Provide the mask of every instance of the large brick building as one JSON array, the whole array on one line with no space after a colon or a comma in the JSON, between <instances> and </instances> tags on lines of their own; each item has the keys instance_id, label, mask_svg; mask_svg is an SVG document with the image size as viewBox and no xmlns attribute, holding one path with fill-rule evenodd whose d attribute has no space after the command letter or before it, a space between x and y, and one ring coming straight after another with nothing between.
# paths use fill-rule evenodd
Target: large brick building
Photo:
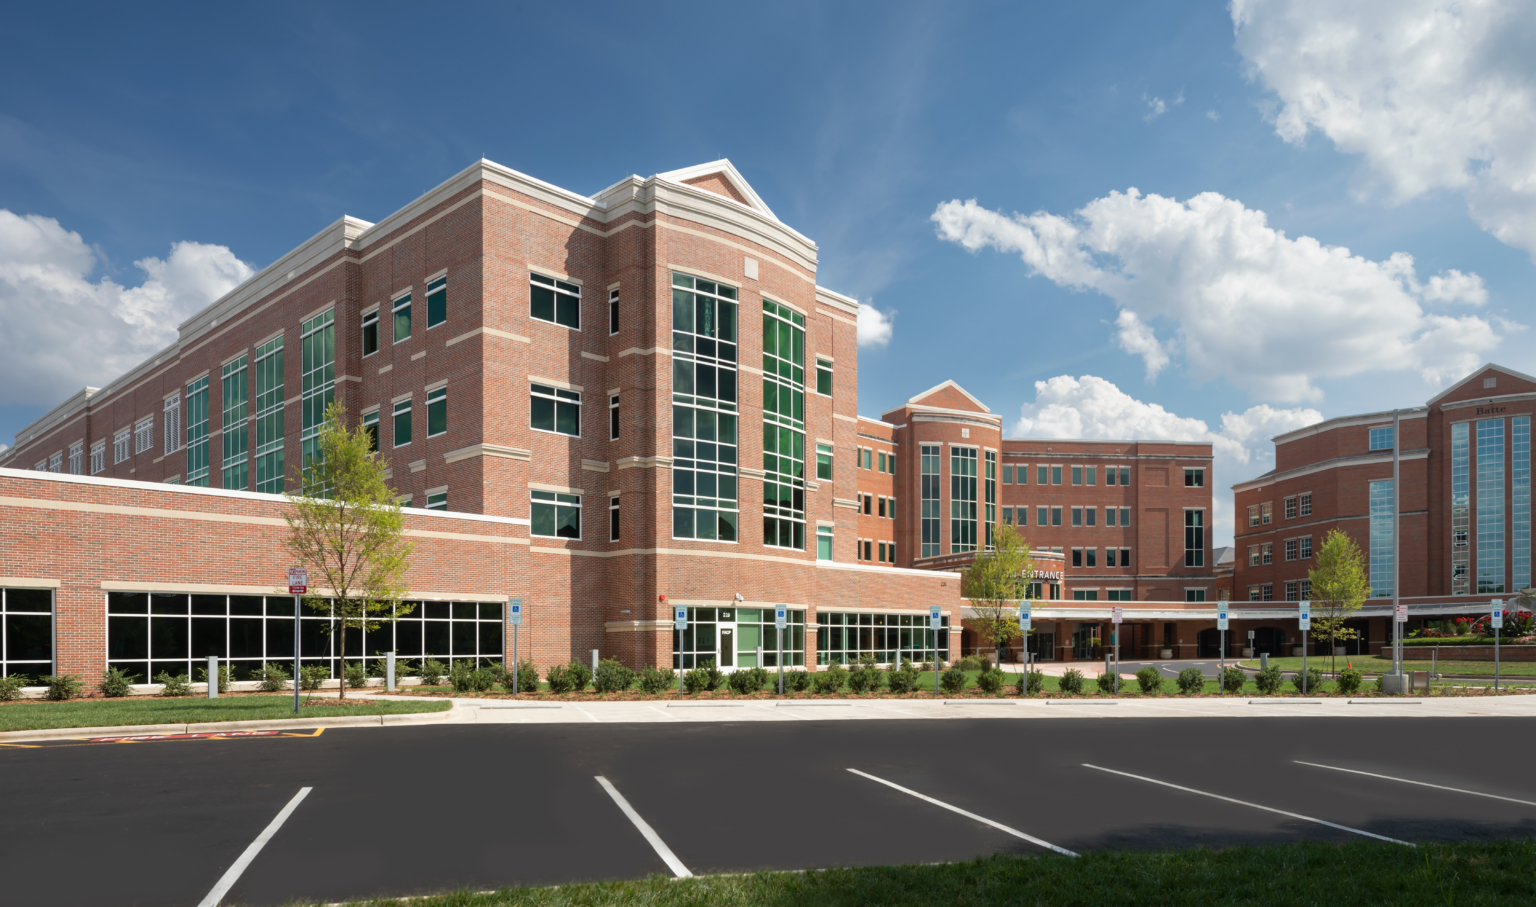
<instances>
[{"instance_id":1,"label":"large brick building","mask_svg":"<svg viewBox=\"0 0 1536 907\"><path fill-rule=\"evenodd\" d=\"M861 656L948 657L961 643L960 567L1001 521L1017 520L1041 553L1041 596L1088 629L1062 628L1043 656L1092 657L1066 636L1096 637L1109 600L1154 619L1209 620L1209 446L1154 442L1002 441L999 417L949 382L874 420L857 416L857 301L816 285L817 246L779 220L728 161L618 183L588 198L482 160L375 225L344 217L181 325L175 343L104 388L87 388L20 432L0 460L0 588L0 609L48 607L58 670L94 674L108 660L155 673L212 653L256 663L282 654L283 599L268 599L288 562L280 547L281 498L332 400L370 427L417 536L438 546L412 567L421 620L447 623L357 639L348 652L490 657L510 653L497 602L523 596L531 615L521 654L545 665L598 650L638 663L755 665L759 643L773 649L771 603L791 606L786 663L811 665ZM691 608L691 630L673 634L670 605ZM944 609L944 632L924 630L929 605ZM20 625L41 633L40 610L24 610ZM1143 647L1170 637L1148 622ZM330 658L330 642L314 634L314 657ZM454 544L472 552L459 570Z\"/></svg>"},{"instance_id":2,"label":"large brick building","mask_svg":"<svg viewBox=\"0 0 1536 907\"><path fill-rule=\"evenodd\" d=\"M1234 485L1236 515L1234 597L1253 603L1295 602L1313 597L1307 577L1322 539L1336 527L1352 536L1368 559L1372 596L1354 623L1362 638L1351 650L1379 651L1390 639L1389 613L1394 597L1409 608L1410 624L1447 615L1487 613L1491 598L1508 598L1531 586L1531 420L1536 411L1536 379L1490 363L1421 406L1335 418L1275 437L1275 469L1252 480ZM1266 632L1282 632L1284 620Z\"/></svg>"}]
</instances>

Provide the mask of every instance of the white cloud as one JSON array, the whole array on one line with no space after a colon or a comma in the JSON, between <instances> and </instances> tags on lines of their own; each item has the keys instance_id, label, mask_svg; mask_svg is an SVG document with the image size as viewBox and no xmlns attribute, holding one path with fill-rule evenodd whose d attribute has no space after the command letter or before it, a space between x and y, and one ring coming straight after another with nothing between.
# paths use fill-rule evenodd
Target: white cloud
<instances>
[{"instance_id":1,"label":"white cloud","mask_svg":"<svg viewBox=\"0 0 1536 907\"><path fill-rule=\"evenodd\" d=\"M861 347L882 347L888 344L892 336L895 311L881 312L871 303L861 303L857 315L857 345Z\"/></svg>"},{"instance_id":2,"label":"white cloud","mask_svg":"<svg viewBox=\"0 0 1536 907\"><path fill-rule=\"evenodd\" d=\"M1323 414L1312 408L1276 408L1263 403L1239 413L1224 412L1220 428L1213 431L1204 420L1173 414L1160 405L1135 399L1105 379L1086 375L1079 378L1063 375L1035 383L1036 400L1022 407L1019 421L1012 427L1012 436L1021 437L1189 441L1212 443L1214 457L1213 474L1206 479L1213 492L1213 538L1226 545L1233 537L1230 485L1264 472L1273 466L1273 449L1270 439L1275 435L1321 421Z\"/></svg>"},{"instance_id":3,"label":"white cloud","mask_svg":"<svg viewBox=\"0 0 1536 907\"><path fill-rule=\"evenodd\" d=\"M1325 134L1343 152L1362 155L1371 173L1385 183L1389 199L1398 203L1440 188L1464 192L1475 222L1504 242L1536 256L1536 51L1536 5L1518 0L1377 0L1366 2L1235 0L1230 4L1238 47L1255 77L1276 94L1280 102L1273 120L1278 135L1299 145L1313 129Z\"/></svg>"},{"instance_id":4,"label":"white cloud","mask_svg":"<svg viewBox=\"0 0 1536 907\"><path fill-rule=\"evenodd\" d=\"M1184 96L1182 90L1177 97L1171 101L1166 101L1160 97L1154 96L1149 98L1144 92L1142 96L1148 107L1148 113L1144 116L1145 121L1150 122L1163 115L1167 110L1181 106L1184 102Z\"/></svg>"},{"instance_id":5,"label":"white cloud","mask_svg":"<svg viewBox=\"0 0 1536 907\"><path fill-rule=\"evenodd\" d=\"M1487 293L1479 276L1450 270L1422 285L1415 275L1413 258L1403 252L1375 262L1305 236L1292 239L1267 224L1265 214L1209 191L1182 202L1132 189L1092 201L1069 218L1044 212L1010 216L980 207L975 200L942 202L933 215L940 237L974 251L986 247L1019 254L1032 271L1068 288L1099 291L1113 299L1122 310L1117 322L1121 347L1145 358L1149 375L1155 375L1177 351L1197 378L1221 377L1258 395L1286 402L1321 398L1315 380L1376 370L1413 369L1438 384L1471 370L1500 339L1489 321L1473 315L1445 315L1426 310L1424 302L1484 302ZM1153 329L1161 320L1176 336L1159 341Z\"/></svg>"},{"instance_id":6,"label":"white cloud","mask_svg":"<svg viewBox=\"0 0 1536 907\"><path fill-rule=\"evenodd\" d=\"M1205 114L1206 117L1214 122L1220 120L1220 115L1214 110L1207 110Z\"/></svg>"},{"instance_id":7,"label":"white cloud","mask_svg":"<svg viewBox=\"0 0 1536 907\"><path fill-rule=\"evenodd\" d=\"M0 336L0 405L22 403L52 406L86 385L103 385L175 340L180 322L253 275L253 267L237 259L227 247L189 242L175 242L167 259L151 257L134 262L147 276L138 287L124 287L107 277L91 280L97 257L78 234L64 229L55 219L34 215L21 216L0 208Z\"/></svg>"}]
</instances>

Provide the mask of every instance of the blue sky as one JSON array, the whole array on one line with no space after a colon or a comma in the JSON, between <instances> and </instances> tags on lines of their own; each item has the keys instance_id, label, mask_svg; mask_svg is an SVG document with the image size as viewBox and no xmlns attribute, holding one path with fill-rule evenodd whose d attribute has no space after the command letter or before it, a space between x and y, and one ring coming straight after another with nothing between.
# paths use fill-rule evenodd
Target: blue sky
<instances>
[{"instance_id":1,"label":"blue sky","mask_svg":"<svg viewBox=\"0 0 1536 907\"><path fill-rule=\"evenodd\" d=\"M173 337L172 324L345 213L375 221L482 156L578 192L722 157L729 157L778 215L820 245L820 283L869 303L891 320L860 352L860 412L873 416L950 377L988 403L1014 434L1206 438L1218 445L1217 542L1230 538L1229 484L1269 468L1269 435L1331 415L1418 404L1480 360L1536 372L1529 341L1536 245L1536 140L1536 65L1527 60L1536 15L1497 5L1467 13L1404 0L1337 13L1330 5L1246 0L1238 4L686 4L403 4L156 7L34 5L10 10L0 42L0 442L86 383L103 383Z\"/></svg>"}]
</instances>

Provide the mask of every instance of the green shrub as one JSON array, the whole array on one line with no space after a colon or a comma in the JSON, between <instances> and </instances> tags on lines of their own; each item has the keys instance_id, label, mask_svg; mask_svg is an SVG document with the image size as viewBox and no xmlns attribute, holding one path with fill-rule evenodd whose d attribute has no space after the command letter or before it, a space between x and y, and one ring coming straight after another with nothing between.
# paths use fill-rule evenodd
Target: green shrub
<instances>
[{"instance_id":1,"label":"green shrub","mask_svg":"<svg viewBox=\"0 0 1536 907\"><path fill-rule=\"evenodd\" d=\"M71 674L49 675L41 677L43 685L47 687L46 698L50 700L59 701L71 700L76 698L84 687L83 681L79 675Z\"/></svg>"},{"instance_id":2,"label":"green shrub","mask_svg":"<svg viewBox=\"0 0 1536 907\"><path fill-rule=\"evenodd\" d=\"M697 693L716 690L720 686L723 676L716 666L713 659L706 659L698 664L695 668L686 671L683 676L684 686L689 693Z\"/></svg>"},{"instance_id":3,"label":"green shrub","mask_svg":"<svg viewBox=\"0 0 1536 907\"><path fill-rule=\"evenodd\" d=\"M1182 670L1179 674L1176 681L1181 693L1189 696L1203 691L1205 682L1204 676L1200 669L1191 667Z\"/></svg>"},{"instance_id":4,"label":"green shrub","mask_svg":"<svg viewBox=\"0 0 1536 907\"><path fill-rule=\"evenodd\" d=\"M387 679L388 675L388 660L384 656L375 660L368 668L368 676ZM406 677L411 676L413 672L406 660L397 657L395 667L395 675L397 682Z\"/></svg>"},{"instance_id":5,"label":"green shrub","mask_svg":"<svg viewBox=\"0 0 1536 907\"><path fill-rule=\"evenodd\" d=\"M1084 688L1084 675L1075 668L1067 668L1059 680L1059 688L1062 693L1081 694Z\"/></svg>"},{"instance_id":6,"label":"green shrub","mask_svg":"<svg viewBox=\"0 0 1536 907\"><path fill-rule=\"evenodd\" d=\"M1163 678L1160 671L1156 667L1148 666L1139 670L1135 676L1143 694L1152 694L1161 692L1163 685Z\"/></svg>"},{"instance_id":7,"label":"green shrub","mask_svg":"<svg viewBox=\"0 0 1536 907\"><path fill-rule=\"evenodd\" d=\"M919 673L928 673L934 670L933 664L925 661L918 668Z\"/></svg>"},{"instance_id":8,"label":"green shrub","mask_svg":"<svg viewBox=\"0 0 1536 907\"><path fill-rule=\"evenodd\" d=\"M943 689L952 695L960 693L965 689L968 680L966 672L961 666L957 665L943 672L940 679Z\"/></svg>"},{"instance_id":9,"label":"green shrub","mask_svg":"<svg viewBox=\"0 0 1536 907\"><path fill-rule=\"evenodd\" d=\"M218 667L218 693L225 693L229 691L232 680L232 669L226 664ZM206 684L208 681L208 672L206 667L197 668L198 676L198 681Z\"/></svg>"},{"instance_id":10,"label":"green shrub","mask_svg":"<svg viewBox=\"0 0 1536 907\"><path fill-rule=\"evenodd\" d=\"M1222 687L1226 692L1235 693L1243 691L1247 678L1244 672L1234 667L1227 667L1222 674Z\"/></svg>"},{"instance_id":11,"label":"green shrub","mask_svg":"<svg viewBox=\"0 0 1536 907\"><path fill-rule=\"evenodd\" d=\"M424 660L420 669L419 674L422 685L433 686L442 684L444 677L447 673L447 667L438 660L429 658Z\"/></svg>"},{"instance_id":12,"label":"green shrub","mask_svg":"<svg viewBox=\"0 0 1536 907\"><path fill-rule=\"evenodd\" d=\"M1306 673L1306 693L1311 694L1318 694L1322 692L1325 674L1321 668L1309 668ZM1298 692L1302 692L1302 674L1299 670L1291 679L1293 689ZM1359 687L1359 672L1355 672L1356 676L1353 687L1347 692L1352 692ZM1341 684L1341 693L1344 691Z\"/></svg>"},{"instance_id":13,"label":"green shrub","mask_svg":"<svg viewBox=\"0 0 1536 907\"><path fill-rule=\"evenodd\" d=\"M1255 682L1259 692L1265 695L1273 695L1280 692L1283 685L1284 678L1280 670L1276 665L1260 670L1255 677Z\"/></svg>"},{"instance_id":14,"label":"green shrub","mask_svg":"<svg viewBox=\"0 0 1536 907\"><path fill-rule=\"evenodd\" d=\"M1099 674L1097 678L1097 686L1100 692L1107 693L1117 693L1120 685L1120 679L1117 672L1113 671L1104 671Z\"/></svg>"},{"instance_id":15,"label":"green shrub","mask_svg":"<svg viewBox=\"0 0 1536 907\"><path fill-rule=\"evenodd\" d=\"M1037 670L1028 672L1022 675L1020 680L1016 687L1017 692L1021 695L1034 695L1043 691L1045 684L1045 673Z\"/></svg>"},{"instance_id":16,"label":"green shrub","mask_svg":"<svg viewBox=\"0 0 1536 907\"><path fill-rule=\"evenodd\" d=\"M189 677L184 674L173 677L168 672L163 672L155 678L155 682L163 685L162 696L169 697L178 697L190 695L191 691Z\"/></svg>"},{"instance_id":17,"label":"green shrub","mask_svg":"<svg viewBox=\"0 0 1536 907\"><path fill-rule=\"evenodd\" d=\"M887 683L891 692L899 694L907 694L915 691L919 681L919 676L911 661L903 659L900 667L888 673L887 678Z\"/></svg>"},{"instance_id":18,"label":"green shrub","mask_svg":"<svg viewBox=\"0 0 1536 907\"><path fill-rule=\"evenodd\" d=\"M1371 683L1371 690L1378 693L1384 693L1384 674L1379 674L1375 680Z\"/></svg>"},{"instance_id":19,"label":"green shrub","mask_svg":"<svg viewBox=\"0 0 1536 907\"><path fill-rule=\"evenodd\" d=\"M13 674L0 678L0 702L14 701L20 697L22 689L25 685L25 675Z\"/></svg>"},{"instance_id":20,"label":"green shrub","mask_svg":"<svg viewBox=\"0 0 1536 907\"><path fill-rule=\"evenodd\" d=\"M615 659L603 659L599 664L597 673L593 680L594 690L599 693L619 692L627 690L633 685L636 678L636 673Z\"/></svg>"},{"instance_id":21,"label":"green shrub","mask_svg":"<svg viewBox=\"0 0 1536 907\"><path fill-rule=\"evenodd\" d=\"M347 662L343 669L343 675L346 687L352 689L366 687L367 673L365 666L360 662Z\"/></svg>"},{"instance_id":22,"label":"green shrub","mask_svg":"<svg viewBox=\"0 0 1536 907\"><path fill-rule=\"evenodd\" d=\"M526 659L517 664L517 678L518 692L537 692L540 676L537 669L530 660ZM512 692L513 673L504 671L501 678L501 683L508 692Z\"/></svg>"},{"instance_id":23,"label":"green shrub","mask_svg":"<svg viewBox=\"0 0 1536 907\"><path fill-rule=\"evenodd\" d=\"M311 691L319 690L325 681L330 680L330 671L326 666L320 665L301 666L300 675L300 683L301 689Z\"/></svg>"},{"instance_id":24,"label":"green shrub","mask_svg":"<svg viewBox=\"0 0 1536 907\"><path fill-rule=\"evenodd\" d=\"M884 683L884 673L878 666L873 655L866 654L860 657L859 661L848 674L848 688L854 693L877 692Z\"/></svg>"},{"instance_id":25,"label":"green shrub","mask_svg":"<svg viewBox=\"0 0 1536 907\"><path fill-rule=\"evenodd\" d=\"M976 686L984 692L993 695L1001 694L1005 681L1004 673L1000 670L995 669L986 671L977 676Z\"/></svg>"},{"instance_id":26,"label":"green shrub","mask_svg":"<svg viewBox=\"0 0 1536 907\"><path fill-rule=\"evenodd\" d=\"M848 677L848 671L838 664L831 664L824 670L816 672L813 681L814 691L821 694L828 694L841 692Z\"/></svg>"},{"instance_id":27,"label":"green shrub","mask_svg":"<svg viewBox=\"0 0 1536 907\"><path fill-rule=\"evenodd\" d=\"M749 669L755 680L755 690L761 690L764 686L768 686L774 678L774 673L762 667L757 667Z\"/></svg>"},{"instance_id":28,"label":"green shrub","mask_svg":"<svg viewBox=\"0 0 1536 907\"><path fill-rule=\"evenodd\" d=\"M449 673L449 682L457 693L483 693L492 690L496 682L496 676L491 669L478 667L474 661L468 660L455 661Z\"/></svg>"},{"instance_id":29,"label":"green shrub","mask_svg":"<svg viewBox=\"0 0 1536 907\"><path fill-rule=\"evenodd\" d=\"M734 693L741 695L748 695L761 689L761 684L752 670L741 669L727 676L726 681L728 688Z\"/></svg>"},{"instance_id":30,"label":"green shrub","mask_svg":"<svg viewBox=\"0 0 1536 907\"><path fill-rule=\"evenodd\" d=\"M565 665L554 665L547 671L546 680L552 692L561 693L583 690L591 679L591 672L588 667L578 662L572 662Z\"/></svg>"},{"instance_id":31,"label":"green shrub","mask_svg":"<svg viewBox=\"0 0 1536 907\"><path fill-rule=\"evenodd\" d=\"M258 690L265 692L279 692L286 688L290 677L289 673L282 665L276 664L264 663L257 672L258 684Z\"/></svg>"},{"instance_id":32,"label":"green shrub","mask_svg":"<svg viewBox=\"0 0 1536 907\"><path fill-rule=\"evenodd\" d=\"M126 673L119 667L113 666L107 668L98 687L103 696L109 698L118 698L125 697L131 694L131 686L139 675Z\"/></svg>"},{"instance_id":33,"label":"green shrub","mask_svg":"<svg viewBox=\"0 0 1536 907\"><path fill-rule=\"evenodd\" d=\"M652 665L647 665L639 674L639 687L645 693L653 695L662 693L676 686L677 676L675 671L671 669L660 669Z\"/></svg>"},{"instance_id":34,"label":"green shrub","mask_svg":"<svg viewBox=\"0 0 1536 907\"><path fill-rule=\"evenodd\" d=\"M1355 694L1360 688L1363 678L1362 672L1356 669L1347 669L1338 673L1336 679L1337 687L1339 692L1346 695ZM1321 669L1312 669L1317 674L1315 683L1309 678L1310 687L1311 691L1320 691L1322 674Z\"/></svg>"},{"instance_id":35,"label":"green shrub","mask_svg":"<svg viewBox=\"0 0 1536 907\"><path fill-rule=\"evenodd\" d=\"M970 671L989 671L992 667L990 656L983 653L978 653L971 655L962 657L956 665L963 670Z\"/></svg>"},{"instance_id":36,"label":"green shrub","mask_svg":"<svg viewBox=\"0 0 1536 907\"><path fill-rule=\"evenodd\" d=\"M784 687L786 692L804 692L812 688L813 676L810 672L800 669L794 670L786 670L784 676Z\"/></svg>"}]
</instances>

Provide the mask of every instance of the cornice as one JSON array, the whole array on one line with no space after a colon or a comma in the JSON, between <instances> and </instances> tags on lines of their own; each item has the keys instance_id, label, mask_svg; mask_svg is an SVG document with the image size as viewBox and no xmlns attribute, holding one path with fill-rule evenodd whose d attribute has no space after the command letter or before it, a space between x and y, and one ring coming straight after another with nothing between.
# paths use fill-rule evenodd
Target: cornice
<instances>
[{"instance_id":1,"label":"cornice","mask_svg":"<svg viewBox=\"0 0 1536 907\"><path fill-rule=\"evenodd\" d=\"M1393 410L1379 412L1337 417L1275 436L1271 439L1274 444L1278 445L1340 428L1382 423L1391 421L1394 415ZM1405 408L1397 411L1398 419L1427 418L1429 406Z\"/></svg>"},{"instance_id":2,"label":"cornice","mask_svg":"<svg viewBox=\"0 0 1536 907\"><path fill-rule=\"evenodd\" d=\"M1280 472L1271 472L1251 480L1230 486L1234 493L1262 488L1285 480L1323 472L1338 468L1354 466L1388 464L1392 463L1393 455L1390 451L1384 454L1378 453L1336 458ZM1428 448L1402 452L1398 457L1402 461L1427 459L1430 452Z\"/></svg>"}]
</instances>

